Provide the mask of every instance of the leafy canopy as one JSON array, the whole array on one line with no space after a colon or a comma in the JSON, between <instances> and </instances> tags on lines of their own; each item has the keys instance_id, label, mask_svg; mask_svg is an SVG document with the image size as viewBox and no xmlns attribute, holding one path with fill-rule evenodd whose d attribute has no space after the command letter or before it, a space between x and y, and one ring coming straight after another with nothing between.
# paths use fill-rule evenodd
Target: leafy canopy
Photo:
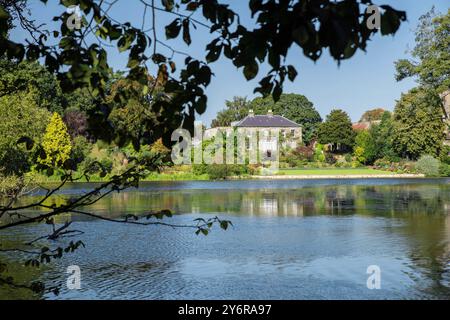
<instances>
[{"instance_id":1,"label":"leafy canopy","mask_svg":"<svg viewBox=\"0 0 450 320\"><path fill-rule=\"evenodd\" d=\"M275 115L276 114L281 115L303 126L303 139L307 144L312 140L315 135L317 127L322 121L322 119L320 115L314 107L312 102L308 100L305 96L298 94L283 94L278 101L275 102L272 97L261 98L257 98L252 101L251 107L255 112L257 114L266 114L271 108Z\"/></svg>"},{"instance_id":2,"label":"leafy canopy","mask_svg":"<svg viewBox=\"0 0 450 320\"><path fill-rule=\"evenodd\" d=\"M385 111L383 108L377 108L375 109L369 110L364 113L361 117L360 122L369 122L378 121L382 120L383 115Z\"/></svg>"},{"instance_id":3,"label":"leafy canopy","mask_svg":"<svg viewBox=\"0 0 450 320\"><path fill-rule=\"evenodd\" d=\"M294 81L297 75L296 67L285 63L288 51L294 47L300 47L304 55L316 62L327 49L335 61L351 58L358 50L365 50L367 42L379 31L383 35L394 34L406 18L405 12L398 11L387 5L381 5L381 29L369 29L366 24L370 16L365 10L373 3L369 0L347 0L343 1L321 0L314 1L266 0L252 0L248 2L252 17L251 26L245 26L231 7L216 0L183 0L139 1L143 12L150 12L139 25L110 15L111 9L117 2L86 0L64 0L60 2L62 14L53 18L59 28L51 30L47 21L33 21L25 14L29 2L20 1L21 6L15 6L15 1L1 1L0 6L0 55L6 54L9 60L42 60L49 71L56 75L65 93L86 87L97 100L96 112L89 115L102 126L107 125L108 112L104 112L104 99L107 94L107 85L113 74L108 55L111 45L128 57L126 74L128 79L138 81L143 87L143 94L153 93L156 84L148 83L148 75L157 70L154 78L168 96L154 103L151 107L161 112L161 120L167 121L167 130L155 130L153 140L163 135L165 145L170 143L170 132L181 124L192 131L195 115L204 113L207 105L205 90L210 83L213 73L211 64L221 58L229 60L242 71L247 81L258 77L262 65L267 63L269 72L261 78L255 91L265 96L272 95L275 101L279 101L285 79ZM200 27L209 30L211 36L206 47L206 57L193 57L179 48L173 48L171 39L180 39L187 47L195 41L195 30ZM81 29L68 29L66 22L70 15L64 10L71 5L79 5L84 15ZM175 19L164 27L166 39L158 39L157 30L160 26L156 17L161 12L172 14ZM11 28L20 25L31 34L28 42L9 38ZM109 140L122 133L111 130L106 130ZM152 28L144 31L145 19L150 16ZM48 0L40 0L44 5Z\"/></svg>"},{"instance_id":4,"label":"leafy canopy","mask_svg":"<svg viewBox=\"0 0 450 320\"><path fill-rule=\"evenodd\" d=\"M28 62L26 61L19 63L0 57L0 95L2 96L15 93L19 91L25 91L34 90L36 103L40 107L46 108L52 112L62 113L64 106L64 100L62 92L58 83L54 75L53 75L37 62Z\"/></svg>"},{"instance_id":5,"label":"leafy canopy","mask_svg":"<svg viewBox=\"0 0 450 320\"><path fill-rule=\"evenodd\" d=\"M221 127L225 127L230 126L232 122L239 121L243 119L247 116L250 109L250 101L248 101L246 97L239 97L235 96L232 100L226 100L225 102L226 108L223 110L217 113L216 118L212 121L211 126L212 128Z\"/></svg>"},{"instance_id":6,"label":"leafy canopy","mask_svg":"<svg viewBox=\"0 0 450 320\"><path fill-rule=\"evenodd\" d=\"M393 147L397 154L404 158L417 159L422 155L426 154L434 156L438 155L443 145L445 124L442 120L443 114L440 97L432 90L428 90L423 88L416 88L403 95L396 105L394 112L392 137L393 143Z\"/></svg>"},{"instance_id":7,"label":"leafy canopy","mask_svg":"<svg viewBox=\"0 0 450 320\"><path fill-rule=\"evenodd\" d=\"M326 121L319 126L318 131L318 139L319 143L324 144L331 144L334 151L347 151L351 150L354 144L355 140L355 132L353 131L351 119L345 111L339 109L335 109L326 117Z\"/></svg>"},{"instance_id":8,"label":"leafy canopy","mask_svg":"<svg viewBox=\"0 0 450 320\"><path fill-rule=\"evenodd\" d=\"M38 106L36 102L38 93L31 88L29 91L22 91L6 96L0 97L0 113L2 118L0 122L0 172L6 175L12 175L10 174L20 175L29 170L32 162L32 155L35 148L31 140L38 144L41 140L50 116L49 112L45 109ZM26 137L29 139L22 139L22 143L17 144L21 139ZM34 149L28 151L27 149Z\"/></svg>"},{"instance_id":9,"label":"leafy canopy","mask_svg":"<svg viewBox=\"0 0 450 320\"><path fill-rule=\"evenodd\" d=\"M279 100L275 102L271 96L264 98L256 98L251 101L241 97L234 97L232 101L226 101L226 109L218 113L217 117L212 122L212 127L225 126L229 126L232 122L241 120L246 117L251 109L258 115L265 115L271 109L275 115L281 115L303 126L303 139L307 144L313 139L318 125L321 123L322 119L320 115L309 100L305 96L298 94L282 94Z\"/></svg>"},{"instance_id":10,"label":"leafy canopy","mask_svg":"<svg viewBox=\"0 0 450 320\"><path fill-rule=\"evenodd\" d=\"M412 59L402 59L396 62L396 71L397 69L396 79L399 81L409 77L416 77L420 85L435 89L438 93L442 93L450 88L450 10L445 14L437 14L434 8L421 17L419 25L416 31L416 44L413 50L411 51Z\"/></svg>"}]
</instances>

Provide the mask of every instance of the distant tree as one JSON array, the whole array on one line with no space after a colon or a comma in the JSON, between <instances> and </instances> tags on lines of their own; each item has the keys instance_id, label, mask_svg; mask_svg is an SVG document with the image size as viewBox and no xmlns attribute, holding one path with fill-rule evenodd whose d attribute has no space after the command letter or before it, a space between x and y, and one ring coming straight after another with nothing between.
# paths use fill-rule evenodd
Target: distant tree
<instances>
[{"instance_id":1,"label":"distant tree","mask_svg":"<svg viewBox=\"0 0 450 320\"><path fill-rule=\"evenodd\" d=\"M339 151L343 152L352 150L355 140L355 136L356 134L353 129L351 120L347 113L343 111L338 109L339 110L332 110L330 114L327 116L326 121L319 126L318 131L318 139L319 143L324 144L332 144L332 151Z\"/></svg>"},{"instance_id":2,"label":"distant tree","mask_svg":"<svg viewBox=\"0 0 450 320\"><path fill-rule=\"evenodd\" d=\"M19 139L26 138L33 140L35 144L40 142L43 135L50 116L49 112L45 109L37 106L35 93L31 92L22 91L17 93L6 96L0 97L0 113L1 117L0 126L0 171L5 175L16 175L20 176L29 170L32 161L31 157L33 153L27 152L26 144L18 144ZM28 150L32 146L29 141Z\"/></svg>"},{"instance_id":3,"label":"distant tree","mask_svg":"<svg viewBox=\"0 0 450 320\"><path fill-rule=\"evenodd\" d=\"M88 126L87 117L85 113L79 110L75 109L69 109L64 114L63 120L67 127L70 136L71 136L72 140L79 136L88 137Z\"/></svg>"},{"instance_id":4,"label":"distant tree","mask_svg":"<svg viewBox=\"0 0 450 320\"><path fill-rule=\"evenodd\" d=\"M88 158L93 146L84 136L77 136L73 138L72 137L72 142L71 155L70 159L72 159L76 165L78 167L84 160Z\"/></svg>"},{"instance_id":5,"label":"distant tree","mask_svg":"<svg viewBox=\"0 0 450 320\"><path fill-rule=\"evenodd\" d=\"M255 114L266 114L271 109L274 114L281 115L303 126L303 139L307 145L315 137L318 125L322 122L322 118L313 105L305 96L298 94L282 94L279 100L275 103L272 97L254 99L250 104L250 108L254 110Z\"/></svg>"},{"instance_id":6,"label":"distant tree","mask_svg":"<svg viewBox=\"0 0 450 320\"><path fill-rule=\"evenodd\" d=\"M246 117L250 108L249 106L249 102L246 97L240 97L236 96L231 100L226 100L225 104L226 108L218 113L216 117L212 122L211 126L212 128L219 127L223 127L230 126L232 122L239 121Z\"/></svg>"},{"instance_id":7,"label":"distant tree","mask_svg":"<svg viewBox=\"0 0 450 320\"><path fill-rule=\"evenodd\" d=\"M85 88L81 89L78 89L72 92L64 94L64 102L63 102L65 109L70 110L78 110L85 113L94 109L96 105L96 101L90 92Z\"/></svg>"},{"instance_id":8,"label":"distant tree","mask_svg":"<svg viewBox=\"0 0 450 320\"><path fill-rule=\"evenodd\" d=\"M393 147L397 154L404 158L417 159L422 155L429 154L427 155L438 156L443 144L445 124L442 120L443 114L441 107L441 101L438 95L434 91L421 88L416 88L403 95L395 107L393 123Z\"/></svg>"},{"instance_id":9,"label":"distant tree","mask_svg":"<svg viewBox=\"0 0 450 320\"><path fill-rule=\"evenodd\" d=\"M383 115L385 111L383 108L376 108L378 109L369 110L365 112L362 116L360 120L360 122L368 122L377 121L381 120Z\"/></svg>"},{"instance_id":10,"label":"distant tree","mask_svg":"<svg viewBox=\"0 0 450 320\"><path fill-rule=\"evenodd\" d=\"M52 168L61 166L69 159L71 154L72 146L69 133L68 134L67 128L59 114L55 112L52 116L47 126L45 134L43 138L42 145L43 150L45 153L45 158L38 158L39 163Z\"/></svg>"},{"instance_id":11,"label":"distant tree","mask_svg":"<svg viewBox=\"0 0 450 320\"><path fill-rule=\"evenodd\" d=\"M120 77L112 83L107 98L108 106L110 109L108 119L109 128L118 134L120 140L114 141L120 145L126 145L130 143L138 150L140 143L151 144L155 142L156 132L168 131L173 125L168 126L166 122L162 122L160 118L164 117L164 110L154 110L154 101L158 101L159 97L166 96L160 91L160 87L155 84L155 90L153 95L148 94L144 95L142 93L145 89L144 85L136 81ZM117 99L117 97L126 94L127 100ZM154 79L148 75L147 80L150 83L154 83ZM93 130L92 125L89 130Z\"/></svg>"},{"instance_id":12,"label":"distant tree","mask_svg":"<svg viewBox=\"0 0 450 320\"><path fill-rule=\"evenodd\" d=\"M33 90L36 104L39 107L45 108L52 112L57 112L62 114L63 110L63 95L55 76L53 75L37 62L28 62L26 61L19 63L2 58L0 58L0 95L6 95L10 93L14 93L20 91L28 91Z\"/></svg>"},{"instance_id":13,"label":"distant tree","mask_svg":"<svg viewBox=\"0 0 450 320\"><path fill-rule=\"evenodd\" d=\"M383 158L386 158L394 162L398 156L395 152L393 148L393 124L392 113L388 111L385 111L382 116L379 124L372 125L369 131L370 136L374 142L375 152L375 160Z\"/></svg>"},{"instance_id":14,"label":"distant tree","mask_svg":"<svg viewBox=\"0 0 450 320\"><path fill-rule=\"evenodd\" d=\"M256 115L265 115L271 109L275 115L281 115L303 126L303 139L307 144L315 137L317 126L321 123L322 119L320 115L309 100L305 96L298 94L282 94L276 103L271 96L264 98L256 98L250 101L243 97L234 97L232 101L226 101L226 109L218 113L217 117L212 122L212 127L229 126L232 122L239 121L246 117L251 108Z\"/></svg>"},{"instance_id":15,"label":"distant tree","mask_svg":"<svg viewBox=\"0 0 450 320\"><path fill-rule=\"evenodd\" d=\"M137 1L144 15L141 27L137 26L132 10L122 11L113 8L119 1L60 1L54 23L48 23L48 16L41 19L27 15L28 10L34 12L46 4L48 0L32 1L0 0L0 55L6 55L9 60L40 60L58 79L65 93L86 87L96 99L96 107L88 114L90 126L97 138L125 143L131 139L135 148L160 138L169 146L172 130L181 127L192 130L196 114L204 114L207 103L206 89L210 83L213 63L219 59L229 61L242 72L246 80L256 79L258 84L255 90L265 96L272 95L277 102L282 93L285 80L294 81L297 75L295 66L286 64L286 56L296 46L308 58L316 61L327 51L338 62L350 58L359 50L365 51L374 34L394 35L406 17L406 13L381 4L381 28L368 28L367 20L372 16L365 11L373 4L371 0L325 1L249 1L248 11L253 19L241 19L230 4L219 1L187 1L183 0ZM70 223L57 228L54 222L63 213L75 212L82 215L87 206L97 201L107 193L139 185L139 181L143 176L142 166L147 170L154 170L157 164L153 161L145 161L136 165L107 183L91 190L76 199L57 207L48 207L45 214L40 210L44 202L72 177L66 176L61 185L44 197L27 206L26 213L37 208L35 215L22 214L15 202L0 208L0 216L17 220L0 224L1 230L14 230L18 226L34 225L39 222L52 223L53 232L47 237L41 237L43 243L33 243L38 255L31 254L31 266L61 258L61 252L72 252L84 244L80 241L72 241L66 249L47 240L56 240L73 230L68 230ZM157 124L152 120L141 122L141 131L123 130L124 125L111 126L111 107L105 103L112 72L110 51L118 49L127 61L126 70L127 78L142 85L141 95L152 100L152 110L158 120ZM68 15L66 7L79 3L84 16L80 30L71 30L67 24ZM216 218L198 220L194 227L197 234L208 234L215 222L226 230L229 222ZM183 42L188 46L197 39L206 44L206 57L185 56L186 48L179 48ZM157 70L156 78L166 94L167 99L154 99L155 82L148 82L148 70ZM161 222L142 221L136 216L109 221L147 225ZM129 88L114 97L120 108L126 107L129 100ZM29 284L16 283L15 279L1 275L0 282L15 288L23 288ZM44 293L46 286L41 282L35 281L30 286L35 292ZM206 39L199 30L200 25L211 31ZM159 218L171 216L169 211L154 214ZM161 24L162 16L171 17L170 22ZM84 214L101 219L100 215L91 212ZM19 32L10 32L13 27L23 27ZM25 243L18 242L17 249L25 247ZM259 70L268 70L262 75ZM21 36L15 40L14 34ZM20 254L27 255L23 249ZM167 39L161 39L163 33Z\"/></svg>"},{"instance_id":16,"label":"distant tree","mask_svg":"<svg viewBox=\"0 0 450 320\"><path fill-rule=\"evenodd\" d=\"M450 8L446 14L437 14L433 6L433 9L421 17L416 32L416 44L411 53L413 60L401 59L396 62L396 71L397 69L396 79L399 81L409 77L413 77L417 78L420 85L432 88L438 93L442 93L450 88Z\"/></svg>"}]
</instances>

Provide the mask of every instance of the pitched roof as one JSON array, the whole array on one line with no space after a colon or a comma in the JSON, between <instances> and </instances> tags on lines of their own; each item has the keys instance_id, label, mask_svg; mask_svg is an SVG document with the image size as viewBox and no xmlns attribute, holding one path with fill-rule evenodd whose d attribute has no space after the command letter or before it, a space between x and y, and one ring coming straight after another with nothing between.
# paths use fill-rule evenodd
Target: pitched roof
<instances>
[{"instance_id":1,"label":"pitched roof","mask_svg":"<svg viewBox=\"0 0 450 320\"><path fill-rule=\"evenodd\" d=\"M357 122L359 123L354 123L352 124L352 128L355 130L368 130L370 127L370 122Z\"/></svg>"},{"instance_id":2,"label":"pitched roof","mask_svg":"<svg viewBox=\"0 0 450 320\"><path fill-rule=\"evenodd\" d=\"M296 127L300 127L302 126L282 116L276 115L255 115L251 116L248 116L239 122L234 126L239 127L286 127L291 128Z\"/></svg>"},{"instance_id":3,"label":"pitched roof","mask_svg":"<svg viewBox=\"0 0 450 320\"><path fill-rule=\"evenodd\" d=\"M373 121L368 121L353 123L352 126L353 129L358 131L359 130L366 130L370 129L373 125L377 125L381 123L381 120L375 120Z\"/></svg>"}]
</instances>

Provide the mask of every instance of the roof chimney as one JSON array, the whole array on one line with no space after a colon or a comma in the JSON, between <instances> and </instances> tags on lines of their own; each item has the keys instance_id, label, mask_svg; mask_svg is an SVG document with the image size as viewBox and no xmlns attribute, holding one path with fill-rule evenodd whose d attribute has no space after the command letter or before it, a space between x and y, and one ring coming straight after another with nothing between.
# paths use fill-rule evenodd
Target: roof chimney
<instances>
[{"instance_id":1,"label":"roof chimney","mask_svg":"<svg viewBox=\"0 0 450 320\"><path fill-rule=\"evenodd\" d=\"M269 109L267 114L270 118L271 117L273 116L273 112L272 109Z\"/></svg>"},{"instance_id":2,"label":"roof chimney","mask_svg":"<svg viewBox=\"0 0 450 320\"><path fill-rule=\"evenodd\" d=\"M251 109L249 111L249 117L253 117L254 115L254 111L255 110Z\"/></svg>"}]
</instances>

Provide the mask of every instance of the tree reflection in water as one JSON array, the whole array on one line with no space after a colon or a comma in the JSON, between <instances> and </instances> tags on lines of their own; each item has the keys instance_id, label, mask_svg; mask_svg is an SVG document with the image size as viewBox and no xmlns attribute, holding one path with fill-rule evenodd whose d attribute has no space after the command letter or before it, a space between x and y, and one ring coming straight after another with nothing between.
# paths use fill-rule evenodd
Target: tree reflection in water
<instances>
[{"instance_id":1,"label":"tree reflection in water","mask_svg":"<svg viewBox=\"0 0 450 320\"><path fill-rule=\"evenodd\" d=\"M254 240L247 239L238 233L242 229L255 238L254 222L271 218L271 229L267 239L299 242L309 252L307 246L315 241L315 234L309 235L310 229L303 229L308 217L323 217L329 219L327 223L319 226L317 237L323 237L317 248L323 251L324 258L336 248L336 253L351 250L343 243L335 243L343 239L358 250L363 250L367 243L352 243L353 239L368 241L375 239L383 246L394 249L390 254L396 254L406 266L398 270L414 281L417 291L425 297L450 298L450 185L444 181L398 183L394 181L375 183L368 181L323 184L311 182L276 182L269 184L262 182L205 182L149 184L138 190L114 194L94 204L91 210L109 217L118 217L127 214L143 214L149 211L170 208L181 217L185 214L195 215L210 214L223 216L236 221L238 231L231 235L226 234L220 235L224 253L237 254L226 244L235 236L241 237L250 244ZM158 274L167 273L177 266L176 261L171 258L166 260L145 262L141 261L129 261L129 265L120 265L120 270L135 269L141 274L153 269L161 269ZM113 281L114 265L109 266L105 261L104 270L93 265L89 270L99 278L104 276L106 282L101 285L109 286L106 277ZM278 230L285 230L287 224L306 234L296 236L295 229L288 235L294 239L284 240ZM73 215L61 219L89 222L86 218ZM186 247L183 252L173 254L182 256L192 249ZM339 221L349 221L340 230ZM194 243L199 247L211 239ZM130 248L136 255L142 248ZM384 222L379 225L370 223L380 219ZM70 196L70 189L66 191L62 198ZM361 235L365 232L373 232L365 238ZM133 233L130 228L129 240L133 240ZM292 255L292 249L288 249L286 256ZM5 298L5 293L0 291L0 298ZM404 247L403 254L396 251ZM261 249L268 245L261 242ZM367 250L374 250L371 243ZM248 254L259 251L254 248ZM353 222L347 219L359 218ZM294 255L289 261L296 261ZM362 225L368 221L369 227ZM51 201L61 201L55 198Z\"/></svg>"}]
</instances>

